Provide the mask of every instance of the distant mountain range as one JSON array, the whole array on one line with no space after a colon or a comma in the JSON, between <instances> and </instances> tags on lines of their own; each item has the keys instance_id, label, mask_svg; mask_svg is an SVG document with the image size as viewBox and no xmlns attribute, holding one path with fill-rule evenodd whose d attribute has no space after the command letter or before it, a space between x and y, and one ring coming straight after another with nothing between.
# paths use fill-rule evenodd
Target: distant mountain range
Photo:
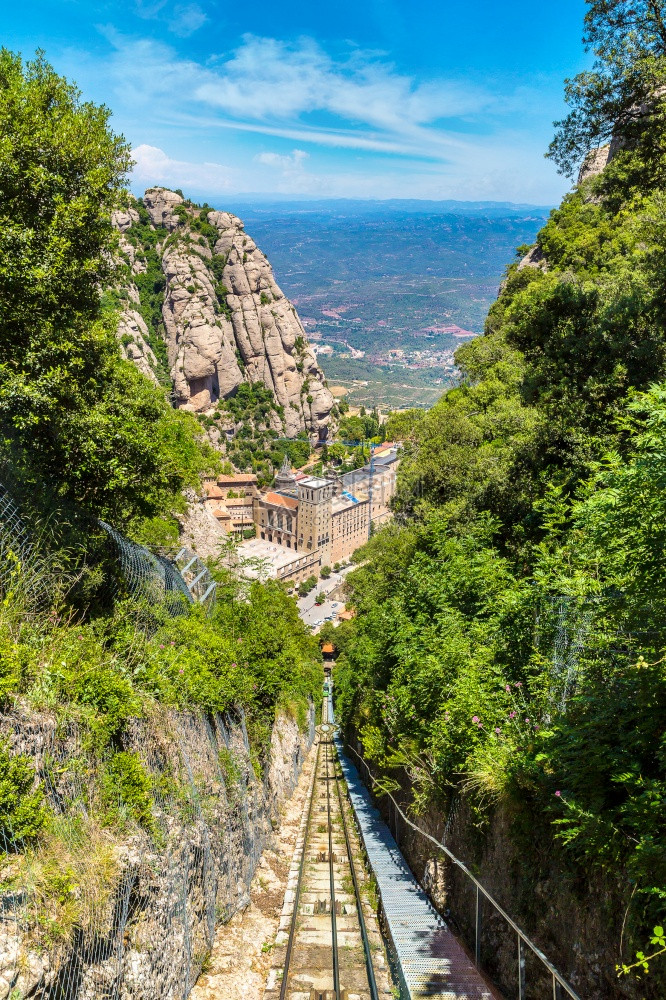
<instances>
[{"instance_id":1,"label":"distant mountain range","mask_svg":"<svg viewBox=\"0 0 666 1000\"><path fill-rule=\"evenodd\" d=\"M230 197L225 203L233 211L248 217L248 213L272 213L286 210L293 214L312 213L335 215L340 213L348 215L387 214L395 212L408 212L414 214L482 215L491 218L523 217L528 216L546 218L553 206L540 206L508 202L482 201L402 199L374 200L368 199L311 199L293 200L293 196L239 195Z\"/></svg>"}]
</instances>

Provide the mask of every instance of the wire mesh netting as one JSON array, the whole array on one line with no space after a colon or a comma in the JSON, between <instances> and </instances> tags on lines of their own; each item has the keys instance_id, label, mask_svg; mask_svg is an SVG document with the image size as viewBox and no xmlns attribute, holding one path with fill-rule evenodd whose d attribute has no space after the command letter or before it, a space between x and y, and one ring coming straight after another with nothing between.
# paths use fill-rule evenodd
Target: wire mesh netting
<instances>
[{"instance_id":1,"label":"wire mesh netting","mask_svg":"<svg viewBox=\"0 0 666 1000\"><path fill-rule=\"evenodd\" d=\"M19 589L26 613L39 613L47 606L49 598L48 576L45 565L20 516L18 509L4 486L0 483L0 592L4 596Z\"/></svg>"},{"instance_id":2,"label":"wire mesh netting","mask_svg":"<svg viewBox=\"0 0 666 1000\"><path fill-rule=\"evenodd\" d=\"M240 708L226 716L203 717L194 713L161 712L152 718L133 720L123 737L123 750L136 755L150 778L151 813L142 826L132 823L107 781L103 765L86 750L76 727L18 711L0 717L0 732L10 740L13 750L31 756L54 818L45 837L31 845L3 824L0 835L3 864L0 912L0 998L29 996L48 999L187 997L212 944L215 927L249 902L249 886L276 811L276 792L267 776L260 780L253 767L243 712ZM295 788L303 758L305 741L295 741L279 766L283 791Z\"/></svg>"},{"instance_id":3,"label":"wire mesh netting","mask_svg":"<svg viewBox=\"0 0 666 1000\"><path fill-rule=\"evenodd\" d=\"M248 903L251 878L277 813L278 800L295 787L307 747L314 737L313 711L304 737L294 722L282 722L289 739L274 739L266 768L260 774L250 748L243 710L238 706L224 715L169 710L157 704L144 708L144 716L128 720L112 751L98 753L89 728L84 729L65 711L37 711L21 700L0 716L0 745L34 767L34 788L41 787L50 820L36 838L0 810L0 1000L148 1000L187 997L211 948L216 925ZM105 527L117 547L127 590L139 599L158 601L177 614L204 596L211 586L186 550L177 554L183 569ZM35 607L48 606L50 580L11 500L0 493L0 558L13 564L9 572L0 565L0 586L6 594L19 571L29 583ZM129 802L126 785L121 796L113 766L119 757L137 766L136 803Z\"/></svg>"},{"instance_id":4,"label":"wire mesh netting","mask_svg":"<svg viewBox=\"0 0 666 1000\"><path fill-rule=\"evenodd\" d=\"M580 688L581 679L587 671L606 672L614 666L633 661L642 653L661 648L666 635L662 626L663 612L651 604L618 592L609 594L555 595L541 601L535 620L534 646L549 668L551 713L565 713L570 700Z\"/></svg>"},{"instance_id":5,"label":"wire mesh netting","mask_svg":"<svg viewBox=\"0 0 666 1000\"><path fill-rule=\"evenodd\" d=\"M132 596L144 598L151 603L159 602L169 614L176 615L183 613L189 603L202 603L210 613L215 606L216 585L206 565L195 553L183 546L172 560L153 552L146 547L130 540L105 522L99 521L101 526L113 541L117 550L123 577L128 591Z\"/></svg>"}]
</instances>

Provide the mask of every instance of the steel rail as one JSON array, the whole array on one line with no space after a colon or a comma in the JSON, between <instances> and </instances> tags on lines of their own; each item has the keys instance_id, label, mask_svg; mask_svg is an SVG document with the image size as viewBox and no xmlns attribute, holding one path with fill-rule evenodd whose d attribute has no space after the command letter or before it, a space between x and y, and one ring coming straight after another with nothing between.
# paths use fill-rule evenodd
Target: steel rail
<instances>
[{"instance_id":1,"label":"steel rail","mask_svg":"<svg viewBox=\"0 0 666 1000\"><path fill-rule=\"evenodd\" d=\"M317 744L317 750L307 816L297 882L294 898L292 916L284 963L282 979L279 996L280 1000L286 1000L289 972L298 919L298 906L301 893L306 854L311 823L316 784L319 767L319 761L321 746L321 739Z\"/></svg>"},{"instance_id":2,"label":"steel rail","mask_svg":"<svg viewBox=\"0 0 666 1000\"><path fill-rule=\"evenodd\" d=\"M348 856L351 876L355 894L358 918L363 943L368 981L371 996L371 1000L379 1000L379 996L372 959L372 955L363 912L361 895L353 860L351 845L340 788L340 783L336 775L336 786L346 848ZM334 753L337 758L337 751L334 747Z\"/></svg>"},{"instance_id":3,"label":"steel rail","mask_svg":"<svg viewBox=\"0 0 666 1000\"><path fill-rule=\"evenodd\" d=\"M335 1000L340 1000L341 994L340 988L337 931L334 866L333 857L331 803L329 769L329 750L333 745L330 735L327 741L325 754L326 770L327 811L328 829L328 844L331 920L332 948L333 980Z\"/></svg>"}]
</instances>

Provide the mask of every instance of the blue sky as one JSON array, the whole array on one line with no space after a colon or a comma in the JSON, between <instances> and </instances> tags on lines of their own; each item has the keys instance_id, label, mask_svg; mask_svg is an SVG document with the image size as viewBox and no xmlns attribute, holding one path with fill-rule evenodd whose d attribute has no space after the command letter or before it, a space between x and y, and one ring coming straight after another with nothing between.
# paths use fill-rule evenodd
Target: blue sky
<instances>
[{"instance_id":1,"label":"blue sky","mask_svg":"<svg viewBox=\"0 0 666 1000\"><path fill-rule=\"evenodd\" d=\"M254 0L250 3L191 0L30 0L5 6L1 36L3 45L28 56L41 46L57 69L76 81L87 97L113 108L113 126L131 141L136 162L132 184L136 191L158 182L222 204L225 196L263 194L267 196L503 200L544 205L557 202L569 185L542 156L552 135L552 121L564 114L563 79L588 65L580 40L585 3L577 0L538 5L526 0L454 2L450 0L336 0L336 4L297 0Z\"/></svg>"}]
</instances>

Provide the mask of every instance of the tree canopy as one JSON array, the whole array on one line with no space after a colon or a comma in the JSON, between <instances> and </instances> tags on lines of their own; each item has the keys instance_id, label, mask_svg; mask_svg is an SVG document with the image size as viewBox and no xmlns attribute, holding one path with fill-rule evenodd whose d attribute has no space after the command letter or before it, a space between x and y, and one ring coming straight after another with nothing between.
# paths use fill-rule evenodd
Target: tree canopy
<instances>
[{"instance_id":1,"label":"tree canopy","mask_svg":"<svg viewBox=\"0 0 666 1000\"><path fill-rule=\"evenodd\" d=\"M17 54L0 51L0 456L17 489L31 500L39 492L76 505L84 512L122 524L163 513L182 503L181 488L198 483L198 473L211 464L213 455L199 444L193 418L174 412L163 394L120 357L116 337L116 315L102 308L101 291L113 280L115 236L111 221L131 161L128 143L109 129L110 110L82 100L78 89L56 73L41 54L25 65Z\"/></svg>"},{"instance_id":2,"label":"tree canopy","mask_svg":"<svg viewBox=\"0 0 666 1000\"><path fill-rule=\"evenodd\" d=\"M548 153L563 173L571 176L590 151L614 138L618 145L635 145L664 123L664 88L666 84L666 21L664 5L660 0L644 0L634 3L629 0L588 0L583 42L596 56L593 68L565 81L565 98L572 109L565 119L556 123L556 134Z\"/></svg>"}]
</instances>

